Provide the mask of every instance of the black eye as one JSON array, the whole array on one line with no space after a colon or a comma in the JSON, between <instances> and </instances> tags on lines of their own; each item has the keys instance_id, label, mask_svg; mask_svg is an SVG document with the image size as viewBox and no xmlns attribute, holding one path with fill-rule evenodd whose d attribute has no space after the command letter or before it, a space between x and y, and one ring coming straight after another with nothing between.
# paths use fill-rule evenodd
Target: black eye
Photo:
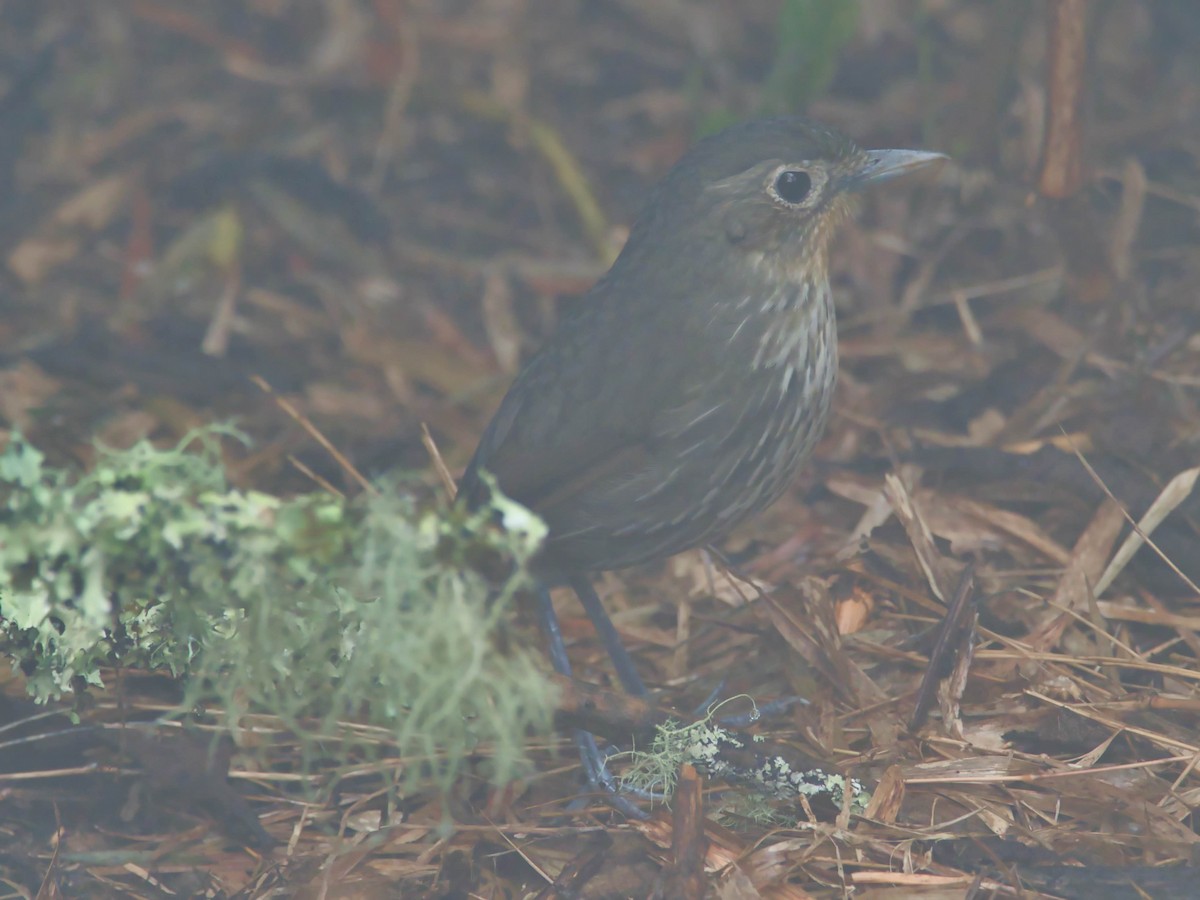
<instances>
[{"instance_id":1,"label":"black eye","mask_svg":"<svg viewBox=\"0 0 1200 900\"><path fill-rule=\"evenodd\" d=\"M807 198L812 186L812 180L808 173L802 170L785 170L778 175L774 184L775 191L781 200L790 204L800 204Z\"/></svg>"}]
</instances>

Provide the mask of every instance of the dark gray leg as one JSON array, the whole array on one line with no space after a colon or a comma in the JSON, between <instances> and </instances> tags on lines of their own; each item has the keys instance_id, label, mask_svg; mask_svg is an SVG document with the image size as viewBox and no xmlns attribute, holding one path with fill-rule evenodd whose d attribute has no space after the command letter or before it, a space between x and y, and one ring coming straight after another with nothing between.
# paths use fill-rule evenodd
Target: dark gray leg
<instances>
[{"instance_id":1,"label":"dark gray leg","mask_svg":"<svg viewBox=\"0 0 1200 900\"><path fill-rule=\"evenodd\" d=\"M618 787L612 775L607 769L604 755L597 746L594 736L586 730L576 729L573 736L579 751L585 775L590 786L606 792L613 807L628 817L642 819L647 815L626 798L620 795ZM554 611L549 590L539 583L537 589L540 624L548 640L550 658L555 671L564 676L571 677L572 671L557 616Z\"/></svg>"},{"instance_id":2,"label":"dark gray leg","mask_svg":"<svg viewBox=\"0 0 1200 900\"><path fill-rule=\"evenodd\" d=\"M549 652L553 667L557 673L568 677L572 677L572 669L567 653L559 622L553 607L549 590L542 584L537 585L539 623L549 643Z\"/></svg>"},{"instance_id":3,"label":"dark gray leg","mask_svg":"<svg viewBox=\"0 0 1200 900\"><path fill-rule=\"evenodd\" d=\"M589 579L585 576L575 576L569 582L599 634L624 688L629 694L640 697L646 696L648 692L636 668L634 661L623 645L613 624Z\"/></svg>"}]
</instances>

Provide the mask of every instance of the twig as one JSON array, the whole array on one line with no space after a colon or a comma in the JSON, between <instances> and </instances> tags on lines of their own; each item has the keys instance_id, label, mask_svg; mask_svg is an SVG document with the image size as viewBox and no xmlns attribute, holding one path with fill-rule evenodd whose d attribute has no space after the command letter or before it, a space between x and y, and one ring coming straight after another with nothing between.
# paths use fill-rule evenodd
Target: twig
<instances>
[{"instance_id":1,"label":"twig","mask_svg":"<svg viewBox=\"0 0 1200 900\"><path fill-rule=\"evenodd\" d=\"M1190 578L1166 555L1133 518L1126 508L1114 495L1095 470L1080 451L1075 450L1075 455L1095 483L1103 490L1107 497L1119 506L1123 515L1140 539L1150 546L1159 557L1184 583L1193 593L1200 594L1200 587ZM1181 475L1188 475L1194 470L1189 470ZM1150 517L1149 511L1146 518ZM1158 506L1158 500L1154 506Z\"/></svg>"},{"instance_id":2,"label":"twig","mask_svg":"<svg viewBox=\"0 0 1200 900\"><path fill-rule=\"evenodd\" d=\"M378 489L368 481L346 457L317 429L315 425L288 400L275 392L272 386L260 375L251 375L251 381L273 400L278 408L300 425L311 438L318 443L363 490L372 494L378 494Z\"/></svg>"},{"instance_id":3,"label":"twig","mask_svg":"<svg viewBox=\"0 0 1200 900\"><path fill-rule=\"evenodd\" d=\"M935 697L937 684L947 671L951 653L956 649L962 650L961 643L964 636L969 642L971 629L967 627L969 621L973 623L972 610L975 591L974 564L969 562L960 576L956 591L941 625L934 648L930 655L930 661L923 677L909 725L910 730L916 730L923 724Z\"/></svg>"},{"instance_id":4,"label":"twig","mask_svg":"<svg viewBox=\"0 0 1200 900\"><path fill-rule=\"evenodd\" d=\"M457 488L454 478L445 463L426 423L422 421L421 426L422 442L433 464L449 500L453 501L457 494Z\"/></svg>"},{"instance_id":5,"label":"twig","mask_svg":"<svg viewBox=\"0 0 1200 900\"><path fill-rule=\"evenodd\" d=\"M701 777L692 765L684 763L681 767L674 797L672 843L673 867L653 896L657 898L702 897L708 892L704 868L707 845L704 829L704 809Z\"/></svg>"},{"instance_id":6,"label":"twig","mask_svg":"<svg viewBox=\"0 0 1200 900\"><path fill-rule=\"evenodd\" d=\"M1087 0L1052 0L1049 12L1050 22L1050 38L1048 46L1047 101L1046 129L1041 170L1038 184L1040 193L1047 198L1064 199L1076 194L1083 182L1083 138L1082 103L1086 62L1086 28Z\"/></svg>"}]
</instances>

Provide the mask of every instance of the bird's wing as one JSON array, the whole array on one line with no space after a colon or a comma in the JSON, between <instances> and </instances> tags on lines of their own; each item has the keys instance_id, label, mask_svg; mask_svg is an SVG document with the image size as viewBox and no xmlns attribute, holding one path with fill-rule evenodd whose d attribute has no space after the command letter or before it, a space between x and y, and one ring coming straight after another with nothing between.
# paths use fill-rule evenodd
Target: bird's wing
<instances>
[{"instance_id":1,"label":"bird's wing","mask_svg":"<svg viewBox=\"0 0 1200 900\"><path fill-rule=\"evenodd\" d=\"M608 327L622 318L619 310L602 308L603 294L580 301L597 305L564 322L556 336L521 372L486 430L462 480L460 491L469 504L480 504L487 494L478 472L484 469L493 475L504 493L545 517L562 504L566 504L600 480L644 469L651 449L646 442L656 410L675 405L674 394L682 391L679 366L680 355L661 345L671 338L659 316L639 316L638 326Z\"/></svg>"}]
</instances>

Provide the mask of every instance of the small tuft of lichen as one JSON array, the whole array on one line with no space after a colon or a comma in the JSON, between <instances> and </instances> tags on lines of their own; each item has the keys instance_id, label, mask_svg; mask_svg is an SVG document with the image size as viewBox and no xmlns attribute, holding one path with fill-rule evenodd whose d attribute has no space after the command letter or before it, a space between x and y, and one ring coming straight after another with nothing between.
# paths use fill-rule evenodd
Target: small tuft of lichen
<instances>
[{"instance_id":1,"label":"small tuft of lichen","mask_svg":"<svg viewBox=\"0 0 1200 900\"><path fill-rule=\"evenodd\" d=\"M697 722L687 725L671 720L659 727L649 750L616 754L613 759L627 758L630 762L621 783L636 793L667 799L674 791L679 767L686 762L711 776L752 787L758 799L740 803L738 814L758 821L779 823L778 812L770 812L762 801L766 798L794 802L801 796L812 798L824 796L837 808L841 808L847 785L852 792L851 811L861 814L869 803L870 794L859 781L818 769L797 769L781 755L760 752L753 747L765 743L759 735L749 737L721 726L714 720L718 706Z\"/></svg>"}]
</instances>

